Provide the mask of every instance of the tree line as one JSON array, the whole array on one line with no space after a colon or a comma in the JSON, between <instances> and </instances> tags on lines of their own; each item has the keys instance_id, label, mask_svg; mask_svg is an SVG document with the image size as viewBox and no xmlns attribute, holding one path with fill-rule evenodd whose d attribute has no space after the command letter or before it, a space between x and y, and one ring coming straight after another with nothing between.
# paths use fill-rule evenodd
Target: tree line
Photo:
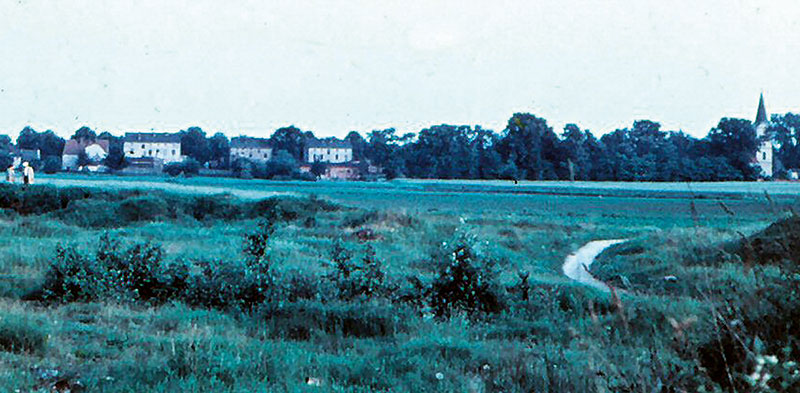
<instances>
[{"instance_id":1,"label":"tree line","mask_svg":"<svg viewBox=\"0 0 800 393\"><path fill-rule=\"evenodd\" d=\"M752 122L742 119L724 118L703 138L697 138L680 131L663 130L658 122L647 120L635 121L631 127L615 130L599 137L575 124L568 124L558 133L543 118L527 113L516 113L508 121L504 130L497 132L477 126L435 125L415 133L400 134L393 128L371 131L364 136L353 130L344 139L352 145L354 160L367 161L382 168L387 177L464 179L643 181L703 181L754 180L760 175L753 162L759 142ZM230 161L230 139L220 131L210 136L198 126L180 131L182 154L206 167L232 170L238 174L251 171L244 163ZM775 177L784 177L788 169L800 168L800 114L773 115L768 131L774 140ZM269 139L276 163L273 167L252 171L289 173L302 161L306 142L317 139L312 132L290 126L277 129ZM35 163L46 170L58 171L65 140L50 130L39 132L26 126L17 139L17 148L41 150L41 162ZM109 139L110 151L104 163L112 169L122 169L126 164L122 137L107 132L97 133L86 126L72 134L71 139ZM0 135L0 165L11 160L12 142L8 135Z\"/></svg>"}]
</instances>

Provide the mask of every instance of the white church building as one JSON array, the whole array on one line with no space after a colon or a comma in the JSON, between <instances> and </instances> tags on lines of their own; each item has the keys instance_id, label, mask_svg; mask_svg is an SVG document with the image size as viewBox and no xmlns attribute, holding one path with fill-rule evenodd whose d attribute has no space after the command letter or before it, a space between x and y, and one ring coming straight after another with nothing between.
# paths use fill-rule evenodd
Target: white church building
<instances>
[{"instance_id":1,"label":"white church building","mask_svg":"<svg viewBox=\"0 0 800 393\"><path fill-rule=\"evenodd\" d=\"M762 177L769 178L773 177L773 162L774 138L768 133L769 123L765 107L763 93L760 97L756 118L754 124L757 139L758 149L753 161L760 168Z\"/></svg>"}]
</instances>

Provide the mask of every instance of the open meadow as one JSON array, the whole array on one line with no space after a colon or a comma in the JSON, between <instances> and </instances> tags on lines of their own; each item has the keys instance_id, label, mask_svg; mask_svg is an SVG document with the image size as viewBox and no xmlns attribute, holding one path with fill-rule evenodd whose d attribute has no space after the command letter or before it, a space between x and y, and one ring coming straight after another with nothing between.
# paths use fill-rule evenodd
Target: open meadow
<instances>
[{"instance_id":1,"label":"open meadow","mask_svg":"<svg viewBox=\"0 0 800 393\"><path fill-rule=\"evenodd\" d=\"M0 184L0 390L22 392L61 389L108 392L174 391L291 392L322 391L363 392L631 392L800 391L797 362L800 357L800 217L800 184L784 182L716 183L629 183L394 180L389 182L286 182L195 177L186 178L43 175L33 187ZM563 275L564 258L592 240L626 239L604 251L588 269L612 290L591 288Z\"/></svg>"}]
</instances>

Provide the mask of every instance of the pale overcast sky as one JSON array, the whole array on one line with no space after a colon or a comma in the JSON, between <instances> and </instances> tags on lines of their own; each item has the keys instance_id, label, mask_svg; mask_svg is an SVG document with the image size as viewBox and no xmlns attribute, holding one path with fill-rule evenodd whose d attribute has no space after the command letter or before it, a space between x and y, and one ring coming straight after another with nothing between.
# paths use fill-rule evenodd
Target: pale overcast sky
<instances>
[{"instance_id":1,"label":"pale overcast sky","mask_svg":"<svg viewBox=\"0 0 800 393\"><path fill-rule=\"evenodd\" d=\"M480 1L187 1L0 0L0 131L15 136L24 125L69 136L81 125L114 132L151 130L176 131L196 124L210 133L269 135L277 127L292 124L321 136L344 136L349 130L368 131L392 126L405 133L440 123L480 125L500 132L513 112L529 112L545 118L559 132L565 123L575 122L599 135L644 118L661 122L664 127L702 136L724 116L754 118L759 92L764 91L768 112L800 112L800 2L741 0L684 1L576 0Z\"/></svg>"}]
</instances>

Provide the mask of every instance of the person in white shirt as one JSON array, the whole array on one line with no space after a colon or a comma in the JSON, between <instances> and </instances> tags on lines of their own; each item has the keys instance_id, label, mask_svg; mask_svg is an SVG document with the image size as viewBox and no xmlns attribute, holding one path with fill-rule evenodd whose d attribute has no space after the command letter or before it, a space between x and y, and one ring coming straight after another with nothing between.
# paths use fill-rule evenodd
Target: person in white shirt
<instances>
[{"instance_id":1,"label":"person in white shirt","mask_svg":"<svg viewBox=\"0 0 800 393\"><path fill-rule=\"evenodd\" d=\"M6 178L7 182L12 183L14 183L15 179L15 170L13 164L11 165L9 165L6 172L7 176Z\"/></svg>"},{"instance_id":2,"label":"person in white shirt","mask_svg":"<svg viewBox=\"0 0 800 393\"><path fill-rule=\"evenodd\" d=\"M28 162L24 162L23 165L23 180L24 184L28 185L29 184L33 184L34 180L34 170L32 166L30 166Z\"/></svg>"}]
</instances>

